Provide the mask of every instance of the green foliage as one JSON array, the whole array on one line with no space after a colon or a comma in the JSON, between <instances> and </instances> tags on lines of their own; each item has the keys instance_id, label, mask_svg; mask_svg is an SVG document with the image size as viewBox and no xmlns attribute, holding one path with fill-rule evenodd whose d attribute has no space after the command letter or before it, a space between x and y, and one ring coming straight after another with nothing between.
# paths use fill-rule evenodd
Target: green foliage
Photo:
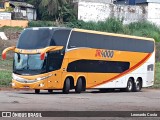
<instances>
[{"instance_id":1,"label":"green foliage","mask_svg":"<svg viewBox=\"0 0 160 120\"><path fill-rule=\"evenodd\" d=\"M0 31L4 32L9 30L12 31L19 32L23 30L23 28L18 26L14 27L8 26L2 26L4 27L0 27Z\"/></svg>"},{"instance_id":2,"label":"green foliage","mask_svg":"<svg viewBox=\"0 0 160 120\"><path fill-rule=\"evenodd\" d=\"M66 24L67 27L78 28L92 30L94 30L108 32L120 33L123 32L124 27L122 21L118 20L119 19L110 18L105 21L103 23L102 21L100 22L94 23L96 22L90 22L78 21L70 22Z\"/></svg>"},{"instance_id":3,"label":"green foliage","mask_svg":"<svg viewBox=\"0 0 160 120\"><path fill-rule=\"evenodd\" d=\"M0 60L0 87L3 86L9 86L11 82L12 78L11 76L12 74L11 70L12 72L11 68L12 70L12 60L8 60L4 61Z\"/></svg>"},{"instance_id":4,"label":"green foliage","mask_svg":"<svg viewBox=\"0 0 160 120\"><path fill-rule=\"evenodd\" d=\"M12 79L11 74L12 74L11 71L5 71L1 70L0 73L0 86L9 86L11 82Z\"/></svg>"},{"instance_id":5,"label":"green foliage","mask_svg":"<svg viewBox=\"0 0 160 120\"><path fill-rule=\"evenodd\" d=\"M110 18L105 21L104 22L102 21L95 23L96 22L92 22L76 21L67 23L66 26L69 27L79 28L93 30L108 32L119 33L123 33L124 29L124 27L122 21L121 21L118 19Z\"/></svg>"},{"instance_id":6,"label":"green foliage","mask_svg":"<svg viewBox=\"0 0 160 120\"><path fill-rule=\"evenodd\" d=\"M70 0L27 0L25 1L33 5L34 5L37 11L37 16L38 20L44 20L49 21L50 19L50 21L54 20L54 21L56 20L62 23L64 22L62 21L66 22L71 21L76 19L76 12L74 10L74 6Z\"/></svg>"},{"instance_id":7,"label":"green foliage","mask_svg":"<svg viewBox=\"0 0 160 120\"><path fill-rule=\"evenodd\" d=\"M160 88L160 62L159 62L157 63L156 63L155 76L155 82L153 88Z\"/></svg>"},{"instance_id":8,"label":"green foliage","mask_svg":"<svg viewBox=\"0 0 160 120\"><path fill-rule=\"evenodd\" d=\"M153 38L158 42L160 41L160 27L159 29L156 25L146 21L140 22L142 21L138 22L137 22L129 24L128 27L132 35L140 36L144 37L148 37Z\"/></svg>"},{"instance_id":9,"label":"green foliage","mask_svg":"<svg viewBox=\"0 0 160 120\"><path fill-rule=\"evenodd\" d=\"M52 21L30 21L28 25L30 27L49 27L56 26L54 22Z\"/></svg>"},{"instance_id":10,"label":"green foliage","mask_svg":"<svg viewBox=\"0 0 160 120\"><path fill-rule=\"evenodd\" d=\"M75 12L72 6L71 5L66 3L67 4L62 5L64 6L59 7L59 9L57 13L58 20L63 23L63 21L66 22L72 21L76 20L76 17Z\"/></svg>"}]
</instances>

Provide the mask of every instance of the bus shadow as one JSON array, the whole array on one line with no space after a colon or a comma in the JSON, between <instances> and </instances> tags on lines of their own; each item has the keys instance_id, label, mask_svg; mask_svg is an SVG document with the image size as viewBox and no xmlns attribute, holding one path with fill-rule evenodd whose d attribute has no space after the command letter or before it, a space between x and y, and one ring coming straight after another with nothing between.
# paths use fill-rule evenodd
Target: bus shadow
<instances>
[{"instance_id":1,"label":"bus shadow","mask_svg":"<svg viewBox=\"0 0 160 120\"><path fill-rule=\"evenodd\" d=\"M91 89L84 91L86 92L77 93L73 90L68 93L69 94L73 94L77 95L82 94L96 94L99 93L97 94L102 93L122 93L126 92L119 89L113 89L115 90L111 89L107 89L101 90L94 89L90 90ZM52 91L54 92L50 93L47 91L43 91L37 94L33 91L26 91L20 92L17 94L28 94L43 95L48 95L52 94L59 95L66 95L68 94L64 94L61 90L55 90L57 91Z\"/></svg>"}]
</instances>

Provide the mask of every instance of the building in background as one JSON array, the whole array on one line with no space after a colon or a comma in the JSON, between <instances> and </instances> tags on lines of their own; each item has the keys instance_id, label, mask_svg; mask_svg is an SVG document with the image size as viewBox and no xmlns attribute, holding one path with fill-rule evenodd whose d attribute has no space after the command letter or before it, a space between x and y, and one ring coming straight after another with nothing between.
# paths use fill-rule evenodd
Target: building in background
<instances>
[{"instance_id":1,"label":"building in background","mask_svg":"<svg viewBox=\"0 0 160 120\"><path fill-rule=\"evenodd\" d=\"M12 15L12 19L17 19L32 20L36 20L37 16L36 10L34 6L25 2L21 1L16 2L18 1L4 0L2 0L2 2L0 2L0 12L3 12L3 15L6 11L8 13L9 11Z\"/></svg>"},{"instance_id":2,"label":"building in background","mask_svg":"<svg viewBox=\"0 0 160 120\"><path fill-rule=\"evenodd\" d=\"M78 18L79 20L88 21L92 21L96 22L99 21L104 21L108 18L118 18L123 21L124 24L128 24L132 22L142 21L146 20L156 24L160 26L160 0L118 0L114 1L108 0L108 4L106 1L100 0L102 2L99 2L99 0L89 0L89 3L88 0L79 0L78 5Z\"/></svg>"}]
</instances>

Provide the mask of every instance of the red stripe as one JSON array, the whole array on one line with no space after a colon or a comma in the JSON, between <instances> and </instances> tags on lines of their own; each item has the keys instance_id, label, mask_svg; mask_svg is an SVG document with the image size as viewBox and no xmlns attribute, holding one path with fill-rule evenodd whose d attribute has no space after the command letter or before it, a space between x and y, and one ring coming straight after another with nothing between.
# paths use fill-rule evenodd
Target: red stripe
<instances>
[{"instance_id":1,"label":"red stripe","mask_svg":"<svg viewBox=\"0 0 160 120\"><path fill-rule=\"evenodd\" d=\"M118 78L123 76L128 73L132 71L143 64L151 55L151 54L150 52L147 56L138 63L129 69L122 73L114 77L109 79L110 80L106 80L101 83L91 86L90 88L95 87L99 85L101 85L108 82L112 81Z\"/></svg>"}]
</instances>

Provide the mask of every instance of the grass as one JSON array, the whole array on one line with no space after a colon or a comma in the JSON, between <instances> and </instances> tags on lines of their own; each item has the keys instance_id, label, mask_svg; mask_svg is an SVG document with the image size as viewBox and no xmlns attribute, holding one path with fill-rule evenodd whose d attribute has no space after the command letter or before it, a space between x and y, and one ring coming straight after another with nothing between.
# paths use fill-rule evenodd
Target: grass
<instances>
[{"instance_id":1,"label":"grass","mask_svg":"<svg viewBox=\"0 0 160 120\"><path fill-rule=\"evenodd\" d=\"M20 32L24 29L21 27L17 27L19 26L15 27L7 26L2 26L4 27L0 27L0 32L11 31L18 32Z\"/></svg>"},{"instance_id":2,"label":"grass","mask_svg":"<svg viewBox=\"0 0 160 120\"><path fill-rule=\"evenodd\" d=\"M160 62L157 62L156 64L155 77L155 82L153 86L151 87L156 88L160 88Z\"/></svg>"},{"instance_id":3,"label":"grass","mask_svg":"<svg viewBox=\"0 0 160 120\"><path fill-rule=\"evenodd\" d=\"M2 70L1 72L0 70L0 87L6 86L10 86L11 80L12 80L11 75L12 74L11 71Z\"/></svg>"},{"instance_id":4,"label":"grass","mask_svg":"<svg viewBox=\"0 0 160 120\"><path fill-rule=\"evenodd\" d=\"M12 72L12 60L10 59L11 60L6 60L4 61L0 60L0 87L2 87L6 86L6 87L10 85L12 77L11 78ZM156 63L155 78L155 82L153 86L151 87L154 88L160 88L160 62L158 62Z\"/></svg>"},{"instance_id":5,"label":"grass","mask_svg":"<svg viewBox=\"0 0 160 120\"><path fill-rule=\"evenodd\" d=\"M12 72L12 60L6 60L4 61L0 60L0 87L9 86L10 86L10 85L12 78L11 76Z\"/></svg>"}]
</instances>

